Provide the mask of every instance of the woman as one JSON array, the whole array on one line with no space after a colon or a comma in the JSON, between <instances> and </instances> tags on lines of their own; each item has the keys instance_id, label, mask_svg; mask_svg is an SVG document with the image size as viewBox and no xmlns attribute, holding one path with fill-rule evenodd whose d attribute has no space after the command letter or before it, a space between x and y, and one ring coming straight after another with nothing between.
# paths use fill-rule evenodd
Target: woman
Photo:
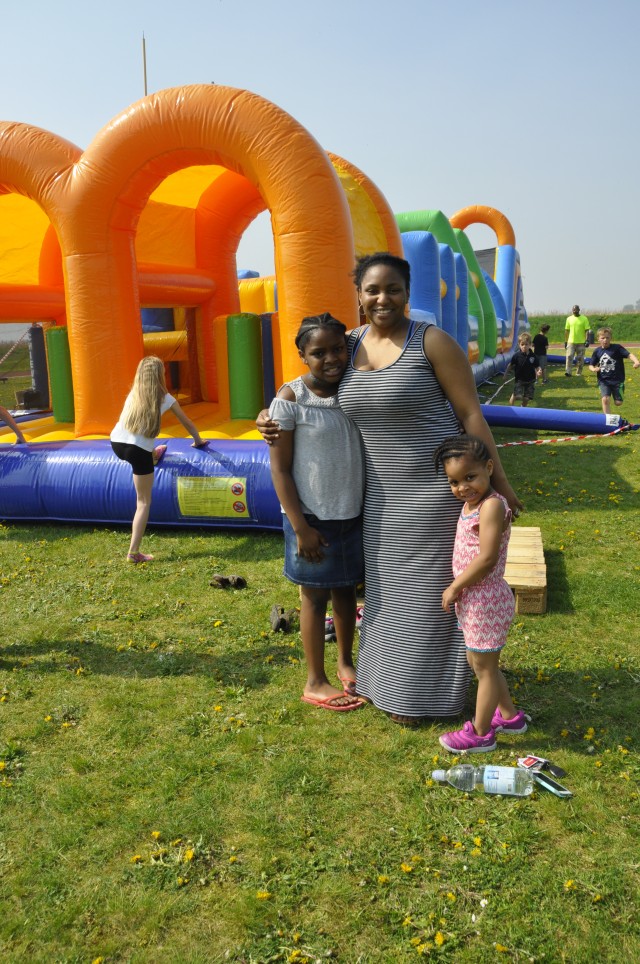
<instances>
[{"instance_id":1,"label":"woman","mask_svg":"<svg viewBox=\"0 0 640 964\"><path fill-rule=\"evenodd\" d=\"M360 636L356 691L399 722L412 726L424 718L460 714L465 704L469 675L463 638L454 614L441 611L442 593L452 581L452 552L460 509L444 477L436 475L432 453L444 439L461 431L480 437L487 445L494 463L494 488L503 495L517 516L521 505L504 474L491 433L483 416L468 360L456 342L434 324L411 322L407 316L411 271L408 262L386 252L358 258L354 277L366 325L349 334L349 363L339 389L340 406L361 431L365 452L366 486L364 508L365 604Z\"/></svg>"}]
</instances>

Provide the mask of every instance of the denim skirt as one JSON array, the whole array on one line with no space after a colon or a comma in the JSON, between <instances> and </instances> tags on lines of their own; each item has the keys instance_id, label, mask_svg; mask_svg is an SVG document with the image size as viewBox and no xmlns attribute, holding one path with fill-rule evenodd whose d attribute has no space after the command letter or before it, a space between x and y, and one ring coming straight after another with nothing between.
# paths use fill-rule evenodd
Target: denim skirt
<instances>
[{"instance_id":1,"label":"denim skirt","mask_svg":"<svg viewBox=\"0 0 640 964\"><path fill-rule=\"evenodd\" d=\"M320 562L311 562L297 555L297 541L296 536L287 516L282 514L285 546L284 576L295 584L312 587L328 589L355 585L363 581L364 575L362 516L345 520L320 520L313 515L305 514L305 518L310 526L318 530L330 545L323 547L324 557Z\"/></svg>"}]
</instances>

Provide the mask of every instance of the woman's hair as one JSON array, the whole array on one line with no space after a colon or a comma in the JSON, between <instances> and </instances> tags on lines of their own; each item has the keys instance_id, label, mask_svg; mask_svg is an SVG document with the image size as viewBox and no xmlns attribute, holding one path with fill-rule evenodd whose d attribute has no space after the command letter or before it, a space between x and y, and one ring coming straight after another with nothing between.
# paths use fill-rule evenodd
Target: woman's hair
<instances>
[{"instance_id":1,"label":"woman's hair","mask_svg":"<svg viewBox=\"0 0 640 964\"><path fill-rule=\"evenodd\" d=\"M155 438L159 432L161 417L161 403L167 392L164 370L164 364L161 359L155 356L147 356L139 363L131 390L128 397L123 415L123 425L129 432L149 438Z\"/></svg>"},{"instance_id":2,"label":"woman's hair","mask_svg":"<svg viewBox=\"0 0 640 964\"><path fill-rule=\"evenodd\" d=\"M434 452L434 460L436 472L450 459L458 459L467 455L479 463L486 463L491 459L491 455L484 441L478 437L471 435L462 434L445 439Z\"/></svg>"},{"instance_id":3,"label":"woman's hair","mask_svg":"<svg viewBox=\"0 0 640 964\"><path fill-rule=\"evenodd\" d=\"M322 329L332 329L344 335L346 332L346 326L341 322L326 311L320 315L304 317L295 338L296 347L301 351L304 349L311 335L315 330Z\"/></svg>"},{"instance_id":4,"label":"woman's hair","mask_svg":"<svg viewBox=\"0 0 640 964\"><path fill-rule=\"evenodd\" d=\"M404 259L387 252L378 252L369 255L365 255L357 258L353 276L355 284L358 290L361 289L364 276L369 269L380 264L393 268L400 274L404 281L408 293L410 289L410 267L409 262Z\"/></svg>"}]
</instances>

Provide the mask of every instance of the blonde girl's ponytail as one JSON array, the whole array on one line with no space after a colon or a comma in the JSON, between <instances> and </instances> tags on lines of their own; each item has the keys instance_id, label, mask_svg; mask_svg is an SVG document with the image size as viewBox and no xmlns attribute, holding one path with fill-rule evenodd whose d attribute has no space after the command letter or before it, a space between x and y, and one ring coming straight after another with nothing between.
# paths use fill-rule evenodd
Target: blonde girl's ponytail
<instances>
[{"instance_id":1,"label":"blonde girl's ponytail","mask_svg":"<svg viewBox=\"0 0 640 964\"><path fill-rule=\"evenodd\" d=\"M123 415L123 423L128 432L150 438L155 438L158 434L160 428L161 414L161 405L167 390L164 372L164 364L161 359L155 356L145 356L138 365L132 388L128 397Z\"/></svg>"}]
</instances>

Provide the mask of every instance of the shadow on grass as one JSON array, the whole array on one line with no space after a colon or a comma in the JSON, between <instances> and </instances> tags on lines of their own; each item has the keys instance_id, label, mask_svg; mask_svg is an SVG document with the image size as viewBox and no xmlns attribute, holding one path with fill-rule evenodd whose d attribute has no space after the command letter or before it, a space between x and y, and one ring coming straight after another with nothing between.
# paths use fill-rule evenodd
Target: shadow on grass
<instances>
[{"instance_id":1,"label":"shadow on grass","mask_svg":"<svg viewBox=\"0 0 640 964\"><path fill-rule=\"evenodd\" d=\"M570 586L566 571L566 562L564 553L558 550L545 550L544 555L547 568L547 611L555 613L571 613L575 611L571 599Z\"/></svg>"},{"instance_id":2,"label":"shadow on grass","mask_svg":"<svg viewBox=\"0 0 640 964\"><path fill-rule=\"evenodd\" d=\"M210 678L225 685L242 685L249 688L261 688L271 681L273 668L288 666L301 644L297 633L287 637L290 643L276 641L268 637L259 641L253 640L246 649L216 653L204 653L165 645L153 650L145 650L135 647L114 647L99 641L71 639L65 641L41 639L25 644L16 643L0 648L0 671L42 674L47 673L76 675L79 668L87 675L142 679L198 675Z\"/></svg>"}]
</instances>

